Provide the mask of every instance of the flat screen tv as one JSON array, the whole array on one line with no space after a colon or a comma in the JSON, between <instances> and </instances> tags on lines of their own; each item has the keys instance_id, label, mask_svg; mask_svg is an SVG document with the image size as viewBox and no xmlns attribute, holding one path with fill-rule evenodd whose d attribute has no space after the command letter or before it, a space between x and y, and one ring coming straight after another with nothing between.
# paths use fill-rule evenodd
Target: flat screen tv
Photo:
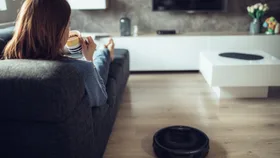
<instances>
[{"instance_id":1,"label":"flat screen tv","mask_svg":"<svg viewBox=\"0 0 280 158\"><path fill-rule=\"evenodd\" d=\"M217 12L225 12L227 9L227 0L151 0L153 1L152 3L153 11L179 11L198 12L210 11Z\"/></svg>"}]
</instances>

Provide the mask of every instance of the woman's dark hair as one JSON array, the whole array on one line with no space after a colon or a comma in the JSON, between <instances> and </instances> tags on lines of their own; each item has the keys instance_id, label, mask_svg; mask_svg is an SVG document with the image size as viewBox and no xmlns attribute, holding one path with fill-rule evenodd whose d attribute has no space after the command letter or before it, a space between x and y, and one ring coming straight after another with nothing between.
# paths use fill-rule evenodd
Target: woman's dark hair
<instances>
[{"instance_id":1,"label":"woman's dark hair","mask_svg":"<svg viewBox=\"0 0 280 158\"><path fill-rule=\"evenodd\" d=\"M13 37L9 42L5 48L3 56L6 59L41 59L54 60L59 58L62 56L62 52L60 49L64 47L60 44L69 21L71 13L71 8L66 0L25 0L18 15L16 23L15 30Z\"/></svg>"}]
</instances>

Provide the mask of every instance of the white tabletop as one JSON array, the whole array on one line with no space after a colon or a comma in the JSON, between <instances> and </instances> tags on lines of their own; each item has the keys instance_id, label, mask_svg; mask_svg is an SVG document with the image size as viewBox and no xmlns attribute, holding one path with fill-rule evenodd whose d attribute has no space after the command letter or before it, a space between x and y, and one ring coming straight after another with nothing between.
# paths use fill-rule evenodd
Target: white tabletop
<instances>
[{"instance_id":1,"label":"white tabletop","mask_svg":"<svg viewBox=\"0 0 280 158\"><path fill-rule=\"evenodd\" d=\"M225 51L209 51L205 51L201 52L201 56L202 55L206 58L214 65L232 66L235 65L279 65L280 67L280 60L273 56L265 52L261 51L249 51L245 50L247 51L226 51L227 52L233 52L240 53L251 54L260 55L264 57L264 59L258 60L247 60L233 59L219 56L220 53L225 53Z\"/></svg>"}]
</instances>

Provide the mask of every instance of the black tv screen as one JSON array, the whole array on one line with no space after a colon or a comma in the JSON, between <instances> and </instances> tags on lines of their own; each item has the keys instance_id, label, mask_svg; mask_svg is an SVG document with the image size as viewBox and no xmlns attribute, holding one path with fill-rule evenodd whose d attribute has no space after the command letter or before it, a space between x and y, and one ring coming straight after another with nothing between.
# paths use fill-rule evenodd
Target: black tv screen
<instances>
[{"instance_id":1,"label":"black tv screen","mask_svg":"<svg viewBox=\"0 0 280 158\"><path fill-rule=\"evenodd\" d=\"M227 0L153 0L153 11L226 11L227 7Z\"/></svg>"}]
</instances>

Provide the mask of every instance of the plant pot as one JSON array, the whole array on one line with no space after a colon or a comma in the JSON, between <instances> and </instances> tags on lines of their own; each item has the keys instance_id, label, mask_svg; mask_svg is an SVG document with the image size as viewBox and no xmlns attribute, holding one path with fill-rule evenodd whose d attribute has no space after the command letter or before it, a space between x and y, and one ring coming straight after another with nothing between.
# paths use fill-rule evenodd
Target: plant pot
<instances>
[{"instance_id":1,"label":"plant pot","mask_svg":"<svg viewBox=\"0 0 280 158\"><path fill-rule=\"evenodd\" d=\"M250 24L250 33L253 34L259 34L261 31L261 26L260 19L253 19L253 20Z\"/></svg>"}]
</instances>

